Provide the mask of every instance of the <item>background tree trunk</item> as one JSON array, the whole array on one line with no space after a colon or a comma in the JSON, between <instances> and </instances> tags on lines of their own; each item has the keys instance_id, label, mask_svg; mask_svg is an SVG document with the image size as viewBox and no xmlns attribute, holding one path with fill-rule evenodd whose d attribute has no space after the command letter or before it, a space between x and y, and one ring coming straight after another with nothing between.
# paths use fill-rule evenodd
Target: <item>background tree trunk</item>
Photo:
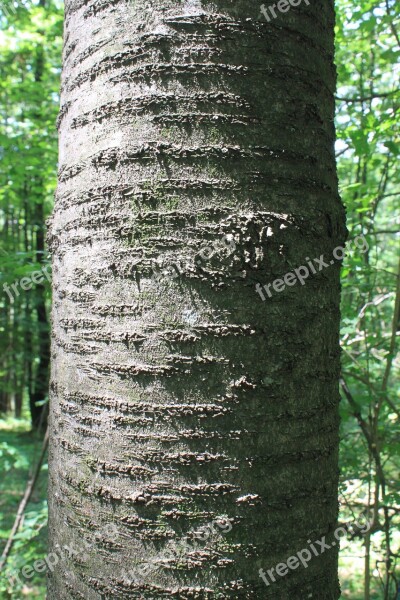
<instances>
[{"instance_id":1,"label":"background tree trunk","mask_svg":"<svg viewBox=\"0 0 400 600\"><path fill-rule=\"evenodd\" d=\"M259 568L270 569L323 536L329 540L336 526L337 510L339 268L338 263L263 302L255 290L256 283L266 284L314 258L327 257L344 238L344 213L338 194L333 146L334 130L333 2L301 4L269 23L259 15L259 7L244 0L133 2L67 0L60 136L59 185L49 239L53 254L54 299L51 401L50 550L63 556L50 575L49 600L73 598L209 598L338 599L337 549L330 550L267 587L259 576ZM196 530L219 519L213 535L198 541Z\"/></svg>"},{"instance_id":2,"label":"background tree trunk","mask_svg":"<svg viewBox=\"0 0 400 600\"><path fill-rule=\"evenodd\" d=\"M49 383L50 351L50 330L46 308L46 292L45 283L36 286L34 300L37 323L37 339L39 362L33 371L34 375L29 400L32 425L34 429L41 429L46 432L47 422L48 406L42 404L47 398ZM43 180L39 177L34 179L33 184L35 195L35 203L33 219L35 232L36 262L44 267L45 261L45 211L44 207L45 197ZM40 83L43 78L45 63L45 54L43 46L39 44L37 48L35 70L35 82ZM39 5L45 8L46 0L40 0ZM36 118L40 119L40 109Z\"/></svg>"},{"instance_id":3,"label":"background tree trunk","mask_svg":"<svg viewBox=\"0 0 400 600\"><path fill-rule=\"evenodd\" d=\"M45 284L42 283L36 286L34 297L34 301L37 324L37 343L39 360L33 371L34 374L30 391L29 400L32 425L33 429L40 429L44 432L47 427L47 423L48 405L42 403L47 399L49 383L50 349L50 330L46 308L46 291ZM43 198L37 200L35 207L35 217L36 233L35 237L36 247L36 262L44 268L45 240L44 232L45 226Z\"/></svg>"}]
</instances>

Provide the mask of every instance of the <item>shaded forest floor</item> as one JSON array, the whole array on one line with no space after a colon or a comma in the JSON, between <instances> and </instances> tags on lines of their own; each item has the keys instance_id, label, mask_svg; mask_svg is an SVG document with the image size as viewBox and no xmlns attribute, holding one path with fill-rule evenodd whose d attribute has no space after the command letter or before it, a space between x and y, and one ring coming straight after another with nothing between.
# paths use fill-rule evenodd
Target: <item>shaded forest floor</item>
<instances>
[{"instance_id":1,"label":"shaded forest floor","mask_svg":"<svg viewBox=\"0 0 400 600\"><path fill-rule=\"evenodd\" d=\"M4 572L0 576L0 599L45 598L46 577L45 573L35 573L31 579L26 579L21 576L20 581L9 581L16 571L20 571L26 565L31 565L46 554L47 542L47 461L43 466L38 481L26 510L21 528L16 536L15 541ZM33 467L37 462L41 449L42 441L37 435L30 433L30 424L28 420L19 420L9 419L0 421L0 553L2 552L13 525L19 504L22 498Z\"/></svg>"}]
</instances>

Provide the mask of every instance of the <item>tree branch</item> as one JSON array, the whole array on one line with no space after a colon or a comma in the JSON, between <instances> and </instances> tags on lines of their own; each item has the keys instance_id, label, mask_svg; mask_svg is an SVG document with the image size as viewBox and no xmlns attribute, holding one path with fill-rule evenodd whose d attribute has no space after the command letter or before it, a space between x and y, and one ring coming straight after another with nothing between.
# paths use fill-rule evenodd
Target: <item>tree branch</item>
<instances>
[{"instance_id":1,"label":"tree branch","mask_svg":"<svg viewBox=\"0 0 400 600\"><path fill-rule=\"evenodd\" d=\"M398 89L393 91L385 93L377 93L372 95L354 98L344 97L335 96L335 100L349 103L361 103L373 100L379 98L386 98L394 95L400 92L400 89Z\"/></svg>"}]
</instances>

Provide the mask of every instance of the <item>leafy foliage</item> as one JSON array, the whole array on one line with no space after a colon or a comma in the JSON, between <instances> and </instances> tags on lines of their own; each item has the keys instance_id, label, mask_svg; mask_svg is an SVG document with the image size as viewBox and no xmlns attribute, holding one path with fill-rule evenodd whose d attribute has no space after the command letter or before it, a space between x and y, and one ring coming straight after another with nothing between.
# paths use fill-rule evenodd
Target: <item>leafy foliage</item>
<instances>
[{"instance_id":1,"label":"leafy foliage","mask_svg":"<svg viewBox=\"0 0 400 600\"><path fill-rule=\"evenodd\" d=\"M400 466L399 409L398 402L399 362L395 355L396 341L400 327L399 310L400 287L399 280L398 245L400 230L400 174L398 168L400 148L400 130L399 126L400 92L397 72L400 54L398 32L400 4L384 1L368 0L356 5L354 1L342 0L338 4L337 33L337 59L339 79L337 120L338 134L339 175L342 194L347 207L349 238L364 234L370 250L346 258L342 275L343 296L342 303L343 324L342 329L343 366L342 438L341 451L343 513L365 511L374 523L372 535L365 536L357 550L366 555L372 577L371 583L365 576L363 562L359 567L364 578L363 585L376 590L379 598L395 598L399 582L399 538L396 532L399 524L399 478Z\"/></svg>"}]
</instances>

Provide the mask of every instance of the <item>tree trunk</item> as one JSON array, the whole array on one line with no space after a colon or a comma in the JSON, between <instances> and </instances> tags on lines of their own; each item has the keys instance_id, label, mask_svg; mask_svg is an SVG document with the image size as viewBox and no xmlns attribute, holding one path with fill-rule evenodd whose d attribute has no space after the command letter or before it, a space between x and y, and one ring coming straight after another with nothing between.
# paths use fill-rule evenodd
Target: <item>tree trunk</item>
<instances>
[{"instance_id":1,"label":"tree trunk","mask_svg":"<svg viewBox=\"0 0 400 600\"><path fill-rule=\"evenodd\" d=\"M47 424L48 406L43 404L47 397L49 384L50 352L50 328L47 316L46 305L46 291L44 283L40 283L35 289L34 300L37 323L38 364L36 368L32 370L34 377L29 401L32 425L33 429L40 429L46 432ZM45 245L45 213L44 209L45 195L44 183L42 177L36 177L33 182L36 193L34 213L36 261L38 265L44 265ZM35 63L35 82L40 85L42 81L45 64L45 54L43 45L38 44ZM40 118L43 107L39 105L37 117ZM39 6L45 7L47 1L39 0Z\"/></svg>"},{"instance_id":2,"label":"tree trunk","mask_svg":"<svg viewBox=\"0 0 400 600\"><path fill-rule=\"evenodd\" d=\"M34 300L37 323L37 342L38 356L39 360L36 368L31 371L34 373L29 401L32 425L33 429L40 429L44 432L47 427L47 422L48 406L43 403L48 395L50 356L50 340L49 325L46 308L46 290L44 281L36 286L34 294ZM44 212L44 201L41 197L35 205L36 245L36 260L37 264L44 266L45 241L44 236L45 223ZM42 186L44 182L40 182Z\"/></svg>"},{"instance_id":3,"label":"tree trunk","mask_svg":"<svg viewBox=\"0 0 400 600\"><path fill-rule=\"evenodd\" d=\"M337 518L339 362L339 266L338 262L300 283L261 299L255 284L267 284L315 258L332 256L332 250L345 239L344 213L338 193L334 154L333 2L303 3L268 23L259 13L259 6L244 0L135 2L67 0L61 113L59 183L49 239L53 255L54 294L51 405L50 533L51 551L63 557L50 573L49 598L209 598L338 599L337 546L267 585L259 575L325 536L331 541ZM211 535L200 528L214 524Z\"/></svg>"},{"instance_id":4,"label":"tree trunk","mask_svg":"<svg viewBox=\"0 0 400 600\"><path fill-rule=\"evenodd\" d=\"M2 354L0 372L2 376L0 391L0 415L7 415L11 407L10 371L9 367L10 359L13 349L13 331L11 325L13 314L13 308L7 296L5 294L4 301L4 308L2 318L1 327L4 332L4 342L2 339L2 346L4 350Z\"/></svg>"}]
</instances>

